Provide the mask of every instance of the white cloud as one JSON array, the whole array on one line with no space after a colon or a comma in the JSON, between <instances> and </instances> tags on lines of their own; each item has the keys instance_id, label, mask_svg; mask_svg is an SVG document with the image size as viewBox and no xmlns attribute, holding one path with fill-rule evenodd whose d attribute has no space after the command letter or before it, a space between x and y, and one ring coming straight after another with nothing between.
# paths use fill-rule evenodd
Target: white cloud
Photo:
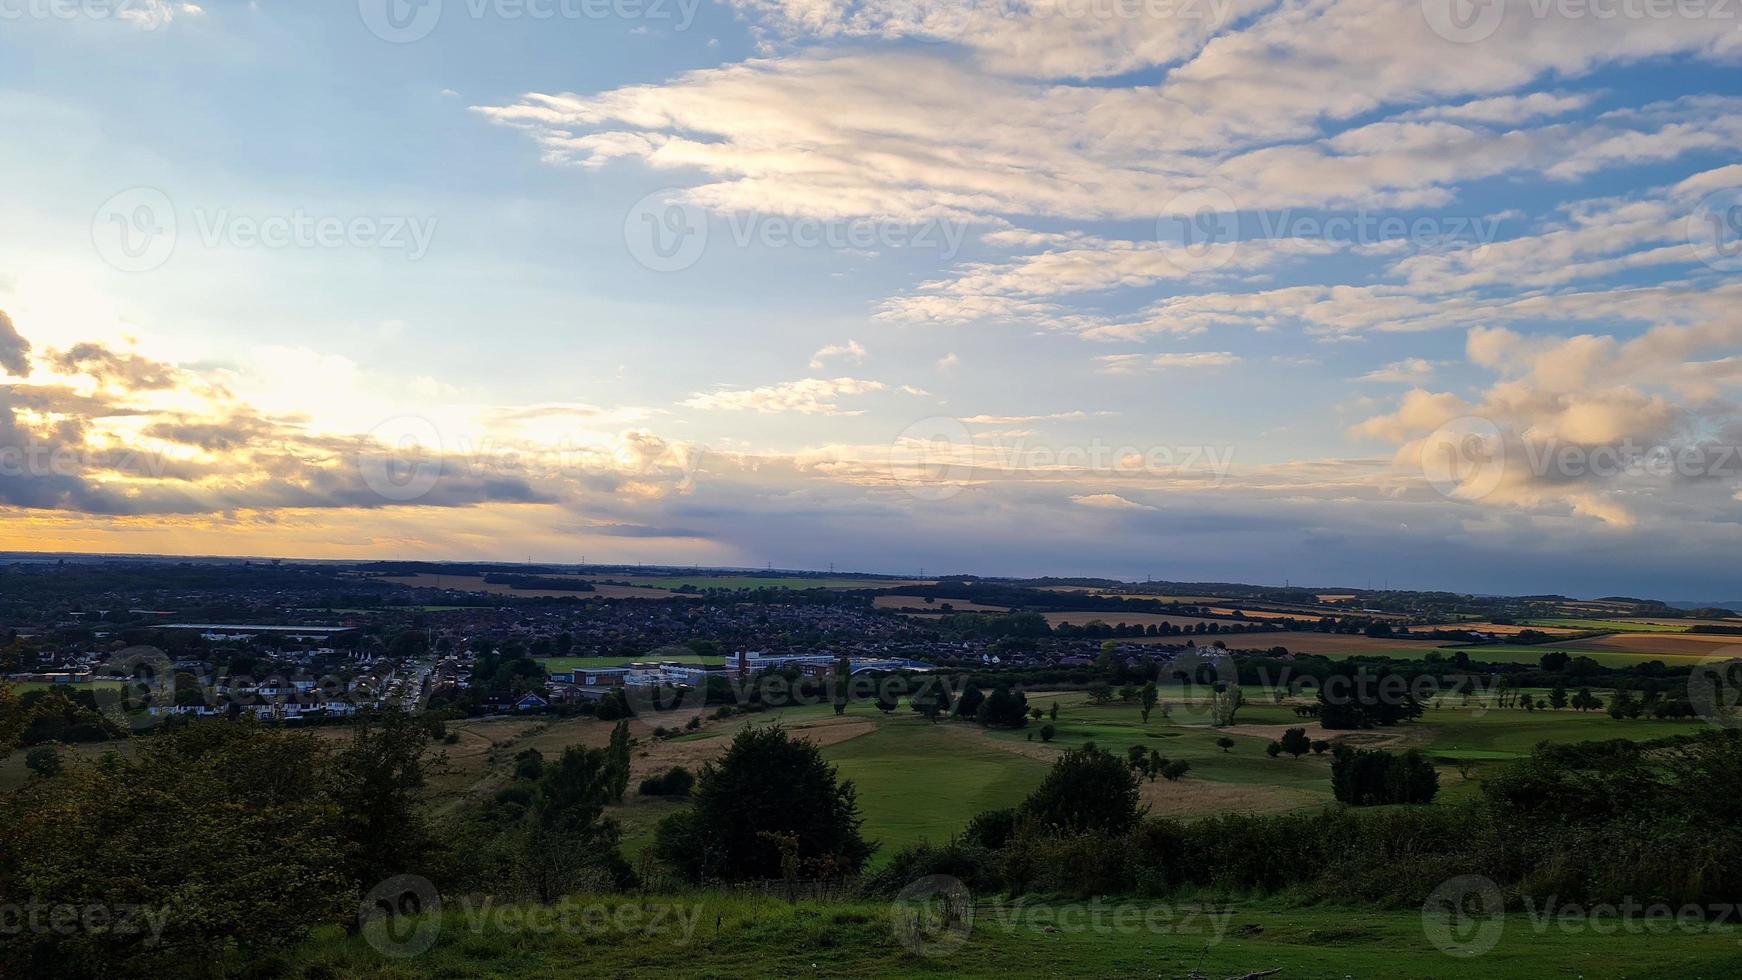
<instances>
[{"instance_id":1,"label":"white cloud","mask_svg":"<svg viewBox=\"0 0 1742 980\"><path fill-rule=\"evenodd\" d=\"M1105 373L1116 374L1135 374L1163 370L1186 369L1210 369L1239 364L1244 359L1229 352L1194 352L1190 353L1172 353L1156 355L1134 354L1105 355L1096 358Z\"/></svg>"},{"instance_id":2,"label":"white cloud","mask_svg":"<svg viewBox=\"0 0 1742 980\"><path fill-rule=\"evenodd\" d=\"M1117 494L1107 493L1073 495L1070 499L1078 505L1097 509L1120 510L1154 510L1155 508L1135 502Z\"/></svg>"},{"instance_id":3,"label":"white cloud","mask_svg":"<svg viewBox=\"0 0 1742 980\"><path fill-rule=\"evenodd\" d=\"M787 412L816 415L859 415L862 410L847 411L837 403L840 398L890 390L890 386L881 382L847 377L831 379L810 378L747 389L721 388L710 392L696 393L681 403L687 407L713 411L750 411L767 414ZM902 385L898 390L908 394L924 394L922 390Z\"/></svg>"},{"instance_id":4,"label":"white cloud","mask_svg":"<svg viewBox=\"0 0 1742 980\"><path fill-rule=\"evenodd\" d=\"M1358 380L1366 382L1410 384L1419 384L1432 378L1435 370L1433 363L1421 358L1412 357L1392 363L1361 376Z\"/></svg>"},{"instance_id":5,"label":"white cloud","mask_svg":"<svg viewBox=\"0 0 1742 980\"><path fill-rule=\"evenodd\" d=\"M809 363L810 370L823 370L829 361L838 360L858 364L863 363L867 356L867 350L855 340L849 339L845 345L828 345L821 348L814 353Z\"/></svg>"}]
</instances>

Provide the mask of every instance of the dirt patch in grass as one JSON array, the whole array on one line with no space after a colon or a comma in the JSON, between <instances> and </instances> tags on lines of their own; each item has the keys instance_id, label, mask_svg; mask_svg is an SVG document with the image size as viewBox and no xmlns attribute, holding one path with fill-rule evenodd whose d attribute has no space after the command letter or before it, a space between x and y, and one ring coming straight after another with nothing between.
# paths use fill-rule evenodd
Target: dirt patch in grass
<instances>
[{"instance_id":1,"label":"dirt patch in grass","mask_svg":"<svg viewBox=\"0 0 1742 980\"><path fill-rule=\"evenodd\" d=\"M1305 790L1245 783L1227 783L1193 778L1189 775L1175 782L1159 779L1152 782L1145 780L1140 785L1140 797L1153 817L1190 817L1227 814L1275 814L1320 805L1326 801L1326 795Z\"/></svg>"}]
</instances>

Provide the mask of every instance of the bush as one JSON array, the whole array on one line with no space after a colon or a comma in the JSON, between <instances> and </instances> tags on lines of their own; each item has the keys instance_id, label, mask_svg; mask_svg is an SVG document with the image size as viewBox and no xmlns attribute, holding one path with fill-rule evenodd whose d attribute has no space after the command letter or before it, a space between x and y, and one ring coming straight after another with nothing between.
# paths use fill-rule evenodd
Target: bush
<instances>
[{"instance_id":1,"label":"bush","mask_svg":"<svg viewBox=\"0 0 1742 980\"><path fill-rule=\"evenodd\" d=\"M1399 756L1383 750L1355 749L1340 745L1334 750L1331 776L1333 793L1338 801L1351 806L1387 804L1424 804L1432 801L1439 789L1437 772L1420 752L1412 750Z\"/></svg>"},{"instance_id":2,"label":"bush","mask_svg":"<svg viewBox=\"0 0 1742 980\"><path fill-rule=\"evenodd\" d=\"M781 840L794 841L800 874L808 877L857 873L874 849L859 833L861 822L853 783L838 780L835 768L827 764L814 743L792 737L778 725L741 730L720 760L703 767L695 786L693 806L663 820L656 834L655 852L662 861L689 880L752 880L784 877L787 858Z\"/></svg>"},{"instance_id":3,"label":"bush","mask_svg":"<svg viewBox=\"0 0 1742 980\"><path fill-rule=\"evenodd\" d=\"M646 778L639 784L638 793L643 796L676 796L681 797L689 795L695 783L695 777L689 770L677 765L663 774Z\"/></svg>"},{"instance_id":4,"label":"bush","mask_svg":"<svg viewBox=\"0 0 1742 980\"><path fill-rule=\"evenodd\" d=\"M1137 821L1139 789L1136 777L1125 762L1090 743L1080 748L1068 751L1057 760L1045 780L1022 804L1021 813L1023 819L1049 833L1085 833L1123 834Z\"/></svg>"}]
</instances>

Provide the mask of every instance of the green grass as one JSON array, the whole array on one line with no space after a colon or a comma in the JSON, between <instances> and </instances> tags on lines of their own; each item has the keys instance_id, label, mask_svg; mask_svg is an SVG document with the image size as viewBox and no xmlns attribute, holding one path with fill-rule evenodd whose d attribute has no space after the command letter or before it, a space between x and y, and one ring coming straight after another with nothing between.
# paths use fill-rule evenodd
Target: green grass
<instances>
[{"instance_id":1,"label":"green grass","mask_svg":"<svg viewBox=\"0 0 1742 980\"><path fill-rule=\"evenodd\" d=\"M579 669L624 666L636 662L667 662L705 666L722 666L725 662L724 657L690 654L662 654L657 656L649 655L638 657L553 657L540 661L548 673L564 672Z\"/></svg>"},{"instance_id":2,"label":"green grass","mask_svg":"<svg viewBox=\"0 0 1742 980\"><path fill-rule=\"evenodd\" d=\"M533 977L552 978L606 976L761 977L1181 977L1195 972L1218 978L1274 970L1279 980L1490 979L1497 976L1709 979L1742 974L1737 926L1722 924L1687 929L1565 929L1515 910L1507 916L1493 952L1460 958L1440 951L1427 938L1431 924L1419 908L1384 910L1327 906L1301 907L1278 900L1192 901L1007 902L980 895L960 945L938 942L920 956L899 941L911 914L887 901L861 900L825 904L711 894L668 896L577 896L550 910L447 897L432 947L418 955L386 956L369 946L375 927L356 937L328 928L290 955L275 973L300 978ZM409 925L394 934L411 936Z\"/></svg>"},{"instance_id":3,"label":"green grass","mask_svg":"<svg viewBox=\"0 0 1742 980\"><path fill-rule=\"evenodd\" d=\"M1701 657L1689 655L1637 653L1621 651L1580 649L1576 639L1535 645L1520 645L1500 644L1459 648L1475 663L1493 663L1536 664L1544 654L1556 651L1565 652L1572 656L1586 656L1607 667L1629 667L1655 659L1669 666L1683 666L1700 661ZM1448 660L1452 659L1454 651L1448 649L1438 651Z\"/></svg>"},{"instance_id":4,"label":"green grass","mask_svg":"<svg viewBox=\"0 0 1742 980\"><path fill-rule=\"evenodd\" d=\"M822 754L837 767L841 778L852 780L857 786L866 839L882 842L878 858L885 861L895 851L925 839L939 844L960 830L976 813L1015 806L1042 781L1048 769L1047 763L982 743L963 723L949 722L934 724L904 709L879 722L877 731L826 747Z\"/></svg>"},{"instance_id":5,"label":"green grass","mask_svg":"<svg viewBox=\"0 0 1742 980\"><path fill-rule=\"evenodd\" d=\"M83 691L87 692L109 688L119 688L123 682L116 680L99 681L87 683L60 683L38 682L22 682L13 684L14 690L19 694L34 691L47 690L57 688L73 692Z\"/></svg>"},{"instance_id":6,"label":"green grass","mask_svg":"<svg viewBox=\"0 0 1742 980\"><path fill-rule=\"evenodd\" d=\"M1624 620L1611 620L1568 618L1542 618L1522 621L1522 625L1556 627L1617 632L1655 632L1678 633L1689 631L1687 626L1649 623Z\"/></svg>"}]
</instances>

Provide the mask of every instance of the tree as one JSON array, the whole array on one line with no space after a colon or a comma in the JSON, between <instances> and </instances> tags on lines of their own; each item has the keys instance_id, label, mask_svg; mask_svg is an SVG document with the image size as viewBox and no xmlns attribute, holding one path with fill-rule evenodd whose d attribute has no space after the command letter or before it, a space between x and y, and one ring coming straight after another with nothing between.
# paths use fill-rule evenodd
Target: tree
<instances>
[{"instance_id":1,"label":"tree","mask_svg":"<svg viewBox=\"0 0 1742 980\"><path fill-rule=\"evenodd\" d=\"M542 774L544 767L544 756L537 748L529 748L522 751L515 756L514 778L518 780L538 780Z\"/></svg>"},{"instance_id":2,"label":"tree","mask_svg":"<svg viewBox=\"0 0 1742 980\"><path fill-rule=\"evenodd\" d=\"M833 674L833 708L837 716L843 715L848 705L848 692L850 687L851 675L850 658L841 655L835 662ZM936 710L926 717L935 718ZM916 697L915 702L917 707L918 701Z\"/></svg>"},{"instance_id":3,"label":"tree","mask_svg":"<svg viewBox=\"0 0 1742 980\"><path fill-rule=\"evenodd\" d=\"M1059 706L1056 700L1051 703L1049 711L1049 720L1056 722L1059 714Z\"/></svg>"},{"instance_id":4,"label":"tree","mask_svg":"<svg viewBox=\"0 0 1742 980\"><path fill-rule=\"evenodd\" d=\"M1129 682L1120 686L1118 690L1118 696L1121 703L1129 703L1137 697L1138 691L1137 687Z\"/></svg>"},{"instance_id":5,"label":"tree","mask_svg":"<svg viewBox=\"0 0 1742 980\"><path fill-rule=\"evenodd\" d=\"M262 962L304 940L312 927L356 914L359 892L347 871L346 815L328 791L333 780L331 743L314 733L277 731L245 721L184 724L138 741L132 754L110 753L98 760L70 760L59 778L31 780L0 802L8 896L42 896L62 907L149 910L160 932L153 938L145 921L136 929L21 930L0 943L0 973L37 978L186 975L191 964L214 964L214 951L228 951L236 966Z\"/></svg>"},{"instance_id":6,"label":"tree","mask_svg":"<svg viewBox=\"0 0 1742 980\"><path fill-rule=\"evenodd\" d=\"M945 698L940 686L934 678L925 678L910 697L910 704L915 711L930 721L936 722L943 709Z\"/></svg>"},{"instance_id":7,"label":"tree","mask_svg":"<svg viewBox=\"0 0 1742 980\"><path fill-rule=\"evenodd\" d=\"M27 751L24 759L26 767L40 777L52 777L61 773L64 769L59 750L56 746L49 744L34 747Z\"/></svg>"},{"instance_id":8,"label":"tree","mask_svg":"<svg viewBox=\"0 0 1742 980\"><path fill-rule=\"evenodd\" d=\"M1217 728L1228 727L1234 723L1237 712L1243 703L1243 696L1240 686L1236 683L1219 683L1213 687L1211 708L1212 714L1212 726Z\"/></svg>"},{"instance_id":9,"label":"tree","mask_svg":"<svg viewBox=\"0 0 1742 980\"><path fill-rule=\"evenodd\" d=\"M1215 744L1225 752L1229 751L1235 746L1236 741L1231 737L1224 735L1217 738Z\"/></svg>"},{"instance_id":10,"label":"tree","mask_svg":"<svg viewBox=\"0 0 1742 980\"><path fill-rule=\"evenodd\" d=\"M352 727L350 740L334 755L329 793L345 814L346 865L353 882L364 890L393 875L415 873L425 866L434 847L434 836L422 806L430 760L423 755L434 738L439 721L394 710L363 714Z\"/></svg>"},{"instance_id":11,"label":"tree","mask_svg":"<svg viewBox=\"0 0 1742 980\"><path fill-rule=\"evenodd\" d=\"M1556 710L1564 709L1568 706L1569 700L1568 695L1565 688L1558 685L1551 689L1548 699L1549 704Z\"/></svg>"},{"instance_id":12,"label":"tree","mask_svg":"<svg viewBox=\"0 0 1742 980\"><path fill-rule=\"evenodd\" d=\"M1142 721L1146 724L1151 713L1158 702L1158 694L1157 687L1154 681L1149 681L1144 684L1140 694L1141 715Z\"/></svg>"},{"instance_id":13,"label":"tree","mask_svg":"<svg viewBox=\"0 0 1742 980\"><path fill-rule=\"evenodd\" d=\"M604 806L614 798L617 775L609 750L569 745L555 763L546 766L538 785L538 792L529 815L530 825L524 840L523 869L538 900L548 903L570 892L591 889L605 890L628 885L633 876L619 853L620 829L615 821L604 817Z\"/></svg>"},{"instance_id":14,"label":"tree","mask_svg":"<svg viewBox=\"0 0 1742 980\"><path fill-rule=\"evenodd\" d=\"M1282 745L1277 741L1273 740L1267 744L1265 749L1266 755L1273 759L1278 758L1283 751Z\"/></svg>"},{"instance_id":15,"label":"tree","mask_svg":"<svg viewBox=\"0 0 1742 980\"><path fill-rule=\"evenodd\" d=\"M1631 691L1624 689L1618 689L1612 693L1608 708L1608 714L1614 719L1619 720L1626 717L1637 717L1638 712Z\"/></svg>"},{"instance_id":16,"label":"tree","mask_svg":"<svg viewBox=\"0 0 1742 980\"><path fill-rule=\"evenodd\" d=\"M1175 760L1166 764L1161 770L1161 775L1169 781L1177 781L1191 769L1190 763L1183 760Z\"/></svg>"},{"instance_id":17,"label":"tree","mask_svg":"<svg viewBox=\"0 0 1742 980\"><path fill-rule=\"evenodd\" d=\"M1053 724L1049 723L1044 725L1040 729L1040 734L1043 742L1050 742L1054 737L1056 733L1056 729Z\"/></svg>"},{"instance_id":18,"label":"tree","mask_svg":"<svg viewBox=\"0 0 1742 980\"><path fill-rule=\"evenodd\" d=\"M970 683L964 686L956 701L953 712L958 717L969 719L973 719L977 717L978 710L985 697L984 693L976 686Z\"/></svg>"},{"instance_id":19,"label":"tree","mask_svg":"<svg viewBox=\"0 0 1742 980\"><path fill-rule=\"evenodd\" d=\"M1150 751L1144 746L1135 744L1127 748L1127 765L1134 770L1141 770L1146 763Z\"/></svg>"},{"instance_id":20,"label":"tree","mask_svg":"<svg viewBox=\"0 0 1742 980\"><path fill-rule=\"evenodd\" d=\"M609 796L612 801L621 803L628 788L631 759L632 739L629 730L629 724L626 719L618 722L614 727L605 751L609 780Z\"/></svg>"},{"instance_id":21,"label":"tree","mask_svg":"<svg viewBox=\"0 0 1742 980\"><path fill-rule=\"evenodd\" d=\"M1304 728L1296 727L1286 729L1279 742L1280 748L1297 759L1311 750L1311 740L1307 735Z\"/></svg>"},{"instance_id":22,"label":"tree","mask_svg":"<svg viewBox=\"0 0 1742 980\"><path fill-rule=\"evenodd\" d=\"M663 774L644 778L637 789L640 796L688 796L693 788L695 780L693 773L681 766L675 766Z\"/></svg>"},{"instance_id":23,"label":"tree","mask_svg":"<svg viewBox=\"0 0 1742 980\"><path fill-rule=\"evenodd\" d=\"M814 743L792 737L778 725L747 728L738 734L721 759L702 768L689 808L663 820L656 837L656 855L691 881L771 879L782 876L782 848L763 834L791 834L796 840L796 857L803 869L812 874L854 874L875 849L860 835L861 822L853 782L839 780Z\"/></svg>"},{"instance_id":24,"label":"tree","mask_svg":"<svg viewBox=\"0 0 1742 980\"><path fill-rule=\"evenodd\" d=\"M900 706L895 696L886 690L879 690L875 702L877 709L887 716L895 711Z\"/></svg>"},{"instance_id":25,"label":"tree","mask_svg":"<svg viewBox=\"0 0 1742 980\"><path fill-rule=\"evenodd\" d=\"M1331 746L1331 742L1324 740L1315 740L1311 742L1312 752L1316 755L1321 755L1327 751Z\"/></svg>"},{"instance_id":26,"label":"tree","mask_svg":"<svg viewBox=\"0 0 1742 980\"><path fill-rule=\"evenodd\" d=\"M1103 683L1099 683L1089 686L1088 691L1091 702L1097 705L1104 705L1110 703L1113 697L1113 691L1110 685Z\"/></svg>"},{"instance_id":27,"label":"tree","mask_svg":"<svg viewBox=\"0 0 1742 980\"><path fill-rule=\"evenodd\" d=\"M1405 677L1388 674L1370 674L1358 669L1347 669L1328 678L1318 691L1319 722L1326 730L1352 730L1394 725L1420 717L1424 708ZM1503 685L1507 679L1502 676L1499 680Z\"/></svg>"},{"instance_id":28,"label":"tree","mask_svg":"<svg viewBox=\"0 0 1742 980\"><path fill-rule=\"evenodd\" d=\"M1570 661L1570 655L1562 651L1553 651L1542 655L1539 659L1540 666L1546 672L1556 673L1565 670Z\"/></svg>"},{"instance_id":29,"label":"tree","mask_svg":"<svg viewBox=\"0 0 1742 980\"><path fill-rule=\"evenodd\" d=\"M1096 832L1116 835L1125 833L1135 825L1139 817L1139 789L1136 776L1128 765L1091 743L1070 750L1058 759L1040 786L1025 800L1020 809L1022 816L1036 826L1050 833Z\"/></svg>"},{"instance_id":30,"label":"tree","mask_svg":"<svg viewBox=\"0 0 1742 980\"><path fill-rule=\"evenodd\" d=\"M981 703L976 713L976 720L986 727L1020 728L1028 724L1026 696L1001 685Z\"/></svg>"},{"instance_id":31,"label":"tree","mask_svg":"<svg viewBox=\"0 0 1742 980\"><path fill-rule=\"evenodd\" d=\"M1438 790L1438 776L1431 763L1417 750L1411 750L1400 756L1379 749L1355 749L1339 744L1333 751L1332 778L1333 794L1338 801L1351 806L1386 804L1422 804L1431 803Z\"/></svg>"}]
</instances>

